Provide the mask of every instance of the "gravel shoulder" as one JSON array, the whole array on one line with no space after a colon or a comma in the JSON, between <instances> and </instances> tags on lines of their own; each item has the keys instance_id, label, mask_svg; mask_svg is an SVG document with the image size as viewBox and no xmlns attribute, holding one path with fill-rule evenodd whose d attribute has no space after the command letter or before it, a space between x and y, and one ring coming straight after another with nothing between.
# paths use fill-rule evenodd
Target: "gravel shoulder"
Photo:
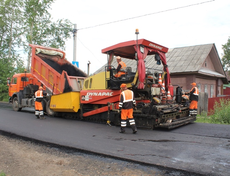
<instances>
[{"instance_id":1,"label":"gravel shoulder","mask_svg":"<svg viewBox=\"0 0 230 176\"><path fill-rule=\"evenodd\" d=\"M158 176L168 174L155 168L150 167L124 161L87 154L80 153L71 151L66 151L51 146L47 146L29 141L26 141L22 139L18 139L3 135L0 134L0 173L2 172L9 176L48 176L57 176L96 175L104 175L108 176L123 175L137 176L142 175L158 175Z\"/></svg>"}]
</instances>

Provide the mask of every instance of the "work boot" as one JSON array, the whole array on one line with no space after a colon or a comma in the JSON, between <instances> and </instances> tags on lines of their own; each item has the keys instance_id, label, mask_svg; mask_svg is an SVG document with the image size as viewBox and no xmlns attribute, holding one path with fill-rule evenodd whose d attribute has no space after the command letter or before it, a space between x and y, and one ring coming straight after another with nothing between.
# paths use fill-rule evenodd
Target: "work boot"
<instances>
[{"instance_id":1,"label":"work boot","mask_svg":"<svg viewBox=\"0 0 230 176\"><path fill-rule=\"evenodd\" d=\"M137 130L136 125L131 125L132 131L133 129L133 134L136 134L137 132Z\"/></svg>"},{"instance_id":2,"label":"work boot","mask_svg":"<svg viewBox=\"0 0 230 176\"><path fill-rule=\"evenodd\" d=\"M192 112L192 110L189 110L189 116L191 116Z\"/></svg>"},{"instance_id":3,"label":"work boot","mask_svg":"<svg viewBox=\"0 0 230 176\"><path fill-rule=\"evenodd\" d=\"M40 119L47 119L43 116L40 116Z\"/></svg>"},{"instance_id":4,"label":"work boot","mask_svg":"<svg viewBox=\"0 0 230 176\"><path fill-rule=\"evenodd\" d=\"M36 115L36 118L39 119L39 115Z\"/></svg>"},{"instance_id":5,"label":"work boot","mask_svg":"<svg viewBox=\"0 0 230 176\"><path fill-rule=\"evenodd\" d=\"M125 129L123 128L121 128L119 132L120 133L125 133Z\"/></svg>"}]
</instances>

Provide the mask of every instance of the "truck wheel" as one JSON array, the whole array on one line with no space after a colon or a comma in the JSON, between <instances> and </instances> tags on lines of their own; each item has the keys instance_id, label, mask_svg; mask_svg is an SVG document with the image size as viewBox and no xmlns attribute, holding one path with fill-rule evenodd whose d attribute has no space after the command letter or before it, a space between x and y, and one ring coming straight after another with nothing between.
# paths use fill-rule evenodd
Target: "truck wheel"
<instances>
[{"instance_id":1,"label":"truck wheel","mask_svg":"<svg viewBox=\"0 0 230 176\"><path fill-rule=\"evenodd\" d=\"M14 96L12 106L14 111L21 111L22 108L19 107L19 104L18 99L19 98L15 97Z\"/></svg>"},{"instance_id":2,"label":"truck wheel","mask_svg":"<svg viewBox=\"0 0 230 176\"><path fill-rule=\"evenodd\" d=\"M48 100L48 102L46 104L46 112L48 116L54 116L55 114L55 112L50 109L50 100Z\"/></svg>"}]
</instances>

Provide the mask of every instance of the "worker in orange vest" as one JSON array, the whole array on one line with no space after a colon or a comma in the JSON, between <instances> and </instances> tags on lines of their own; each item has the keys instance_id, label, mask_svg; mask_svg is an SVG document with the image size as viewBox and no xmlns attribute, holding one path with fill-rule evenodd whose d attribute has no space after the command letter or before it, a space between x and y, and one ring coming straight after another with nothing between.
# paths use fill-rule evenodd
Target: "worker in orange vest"
<instances>
[{"instance_id":1,"label":"worker in orange vest","mask_svg":"<svg viewBox=\"0 0 230 176\"><path fill-rule=\"evenodd\" d=\"M125 72L126 68L126 64L122 61L121 62L121 57L119 56L116 57L118 65L116 70L117 72L114 76L117 78L121 77L121 75L127 74Z\"/></svg>"},{"instance_id":2,"label":"worker in orange vest","mask_svg":"<svg viewBox=\"0 0 230 176\"><path fill-rule=\"evenodd\" d=\"M198 87L197 89L196 84L195 82L191 83L192 87L192 89L190 91L190 98L191 102L189 108L189 112L190 116L193 115L197 115L198 100L199 92Z\"/></svg>"},{"instance_id":3,"label":"worker in orange vest","mask_svg":"<svg viewBox=\"0 0 230 176\"><path fill-rule=\"evenodd\" d=\"M44 115L42 102L43 100L43 93L44 95L47 94L43 92L43 87L41 86L40 85L39 90L38 89L35 93L35 115L39 120L39 118L41 119L45 119Z\"/></svg>"},{"instance_id":4,"label":"worker in orange vest","mask_svg":"<svg viewBox=\"0 0 230 176\"><path fill-rule=\"evenodd\" d=\"M133 133L134 135L137 131L136 124L135 126L135 121L133 117L133 104L136 108L136 101L134 99L134 95L133 91L132 91L128 89L127 88L126 84L121 84L121 86L120 87L122 91L120 95L119 109L121 109L121 128L120 133L124 133L125 132L125 128L127 124L127 116L129 120L129 123L133 131Z\"/></svg>"},{"instance_id":5,"label":"worker in orange vest","mask_svg":"<svg viewBox=\"0 0 230 176\"><path fill-rule=\"evenodd\" d=\"M186 94L182 89L182 98L185 106L188 107L190 105L189 102L189 96L187 95ZM181 88L182 88L182 87L181 86ZM189 94L189 93L188 92L188 94Z\"/></svg>"}]
</instances>

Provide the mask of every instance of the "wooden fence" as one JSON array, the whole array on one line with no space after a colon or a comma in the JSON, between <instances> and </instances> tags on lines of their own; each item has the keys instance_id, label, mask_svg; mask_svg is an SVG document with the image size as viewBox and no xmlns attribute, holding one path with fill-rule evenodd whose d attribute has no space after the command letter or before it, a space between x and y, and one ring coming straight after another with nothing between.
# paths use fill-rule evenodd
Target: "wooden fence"
<instances>
[{"instance_id":1,"label":"wooden fence","mask_svg":"<svg viewBox=\"0 0 230 176\"><path fill-rule=\"evenodd\" d=\"M198 108L198 114L201 114L203 112L208 112L208 94L203 92L201 92L199 93Z\"/></svg>"}]
</instances>

